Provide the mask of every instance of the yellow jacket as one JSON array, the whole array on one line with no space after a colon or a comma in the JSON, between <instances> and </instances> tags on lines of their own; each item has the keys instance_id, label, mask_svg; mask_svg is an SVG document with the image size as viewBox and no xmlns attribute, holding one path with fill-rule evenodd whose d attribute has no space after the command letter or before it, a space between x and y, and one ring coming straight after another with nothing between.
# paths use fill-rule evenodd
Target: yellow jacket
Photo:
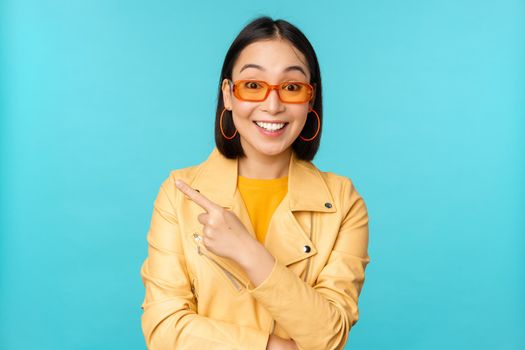
<instances>
[{"instance_id":1,"label":"yellow jacket","mask_svg":"<svg viewBox=\"0 0 525 350\"><path fill-rule=\"evenodd\" d=\"M248 214L237 187L238 163L236 159L227 159L215 147L207 160L200 164L172 171L160 187L155 203L148 235L148 255L141 268L141 275L146 290L143 304L142 327L148 349L247 349L264 350L270 333L289 339L294 339L299 349L343 349L351 329L358 319L358 298L364 282L365 269L370 260L368 253L368 217L366 205L349 178L328 172L321 172L313 163L301 160L292 152L288 176L288 192L275 211L269 225L264 246L277 259L272 272L256 289L242 268L232 260L218 256L205 249L198 239L203 227L196 217L205 211L176 188L174 180L180 178L214 202L234 212L255 238Z\"/></svg>"}]
</instances>

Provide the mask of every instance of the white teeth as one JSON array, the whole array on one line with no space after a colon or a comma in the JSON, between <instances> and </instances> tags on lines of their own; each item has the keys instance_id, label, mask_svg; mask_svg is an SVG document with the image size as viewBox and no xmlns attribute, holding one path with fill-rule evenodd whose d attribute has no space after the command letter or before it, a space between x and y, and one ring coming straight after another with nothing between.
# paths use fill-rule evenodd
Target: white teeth
<instances>
[{"instance_id":1,"label":"white teeth","mask_svg":"<svg viewBox=\"0 0 525 350\"><path fill-rule=\"evenodd\" d=\"M255 123L259 126L267 130L272 131L278 130L284 127L285 125L285 123L269 123L256 121Z\"/></svg>"}]
</instances>

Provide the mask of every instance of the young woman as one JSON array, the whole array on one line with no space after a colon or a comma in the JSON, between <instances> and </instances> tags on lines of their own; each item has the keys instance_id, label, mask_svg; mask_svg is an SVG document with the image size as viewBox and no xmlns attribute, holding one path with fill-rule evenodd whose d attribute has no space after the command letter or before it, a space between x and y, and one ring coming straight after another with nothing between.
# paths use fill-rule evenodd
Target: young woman
<instances>
[{"instance_id":1,"label":"young woman","mask_svg":"<svg viewBox=\"0 0 525 350\"><path fill-rule=\"evenodd\" d=\"M366 205L348 177L321 171L311 161L318 150L322 127L322 94L320 70L314 49L301 31L287 21L261 17L248 24L235 39L226 55L222 68L215 125L216 146L207 159L200 164L172 171L158 191L148 235L148 256L142 266L141 273L146 292L143 308L142 329L149 349L343 349L352 326L358 321L358 300L364 281L365 269L370 260L368 253L368 217ZM346 156L344 148L339 155Z\"/></svg>"}]
</instances>

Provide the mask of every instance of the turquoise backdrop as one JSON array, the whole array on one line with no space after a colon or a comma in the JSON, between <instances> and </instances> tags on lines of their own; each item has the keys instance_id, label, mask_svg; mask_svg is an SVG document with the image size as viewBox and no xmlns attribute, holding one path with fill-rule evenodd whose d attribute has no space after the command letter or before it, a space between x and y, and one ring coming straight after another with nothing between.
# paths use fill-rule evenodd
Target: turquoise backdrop
<instances>
[{"instance_id":1,"label":"turquoise backdrop","mask_svg":"<svg viewBox=\"0 0 525 350\"><path fill-rule=\"evenodd\" d=\"M109 0L71 1L3 0L0 4L0 114L1 216L0 257L0 349L145 349L139 321L144 291L139 270L147 251L146 235L157 190L171 170L203 162L213 147L213 119L221 63L231 42L240 29L259 14L290 20L305 32L318 52L324 86L325 126L320 150L314 162L320 169L350 176L366 201L370 216L370 263L360 301L360 319L352 330L346 349L437 349L525 349L525 2L521 0L335 1L123 1Z\"/></svg>"}]
</instances>

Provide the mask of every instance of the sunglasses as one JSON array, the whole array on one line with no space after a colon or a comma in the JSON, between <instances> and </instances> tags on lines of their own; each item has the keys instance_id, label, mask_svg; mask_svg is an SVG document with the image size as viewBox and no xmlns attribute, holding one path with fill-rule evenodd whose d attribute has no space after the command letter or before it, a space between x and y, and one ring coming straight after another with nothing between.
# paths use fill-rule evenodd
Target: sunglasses
<instances>
[{"instance_id":1,"label":"sunglasses","mask_svg":"<svg viewBox=\"0 0 525 350\"><path fill-rule=\"evenodd\" d=\"M240 100L252 102L260 102L265 100L273 89L277 90L280 101L284 103L297 103L295 104L305 103L311 100L314 95L314 86L306 82L292 81L287 81L276 85L272 85L264 81L258 80L238 80L234 82L228 79L228 81L233 83L233 90L234 96Z\"/></svg>"}]
</instances>

